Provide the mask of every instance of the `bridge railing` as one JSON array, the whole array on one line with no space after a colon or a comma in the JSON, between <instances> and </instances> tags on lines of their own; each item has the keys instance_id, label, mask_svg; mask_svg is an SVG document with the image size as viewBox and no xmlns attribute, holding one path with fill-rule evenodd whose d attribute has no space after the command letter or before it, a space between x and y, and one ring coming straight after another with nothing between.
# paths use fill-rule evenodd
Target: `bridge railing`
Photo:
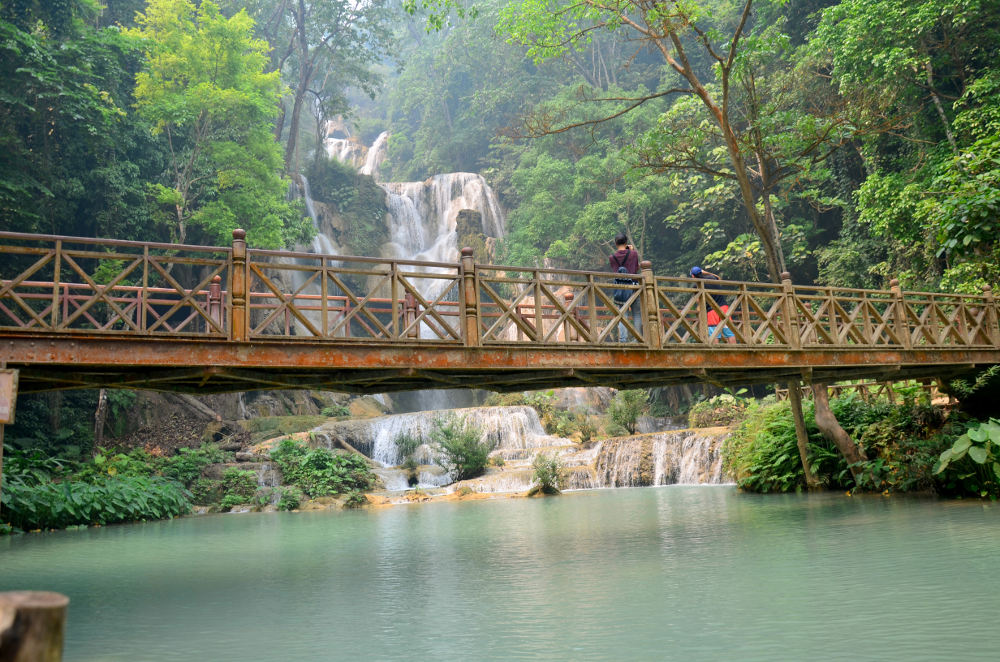
<instances>
[{"instance_id":1,"label":"bridge railing","mask_svg":"<svg viewBox=\"0 0 1000 662\"><path fill-rule=\"evenodd\" d=\"M228 280L231 264L231 249L227 248L80 238L0 232L0 328L13 331L127 335L152 335L229 337L221 282Z\"/></svg>"},{"instance_id":2,"label":"bridge railing","mask_svg":"<svg viewBox=\"0 0 1000 662\"><path fill-rule=\"evenodd\" d=\"M891 349L1000 346L997 303L988 287L981 295L902 292L895 280L888 291L795 285L787 278L780 284L715 281L654 275L647 261L631 283L614 282L621 276L611 273L474 264L469 248L457 264L246 249L245 233L237 229L232 247L189 246L0 232L0 329L6 332L209 337L242 341L271 338L372 343L431 343L462 346L533 345L583 347L623 346L649 348L722 346L727 328L738 347ZM628 295L623 305L615 301L616 289Z\"/></svg>"},{"instance_id":3,"label":"bridge railing","mask_svg":"<svg viewBox=\"0 0 1000 662\"><path fill-rule=\"evenodd\" d=\"M461 319L461 267L456 264L341 256L326 256L301 252L249 250L247 261L247 301L250 338L329 339L369 342L427 341L462 344Z\"/></svg>"}]
</instances>

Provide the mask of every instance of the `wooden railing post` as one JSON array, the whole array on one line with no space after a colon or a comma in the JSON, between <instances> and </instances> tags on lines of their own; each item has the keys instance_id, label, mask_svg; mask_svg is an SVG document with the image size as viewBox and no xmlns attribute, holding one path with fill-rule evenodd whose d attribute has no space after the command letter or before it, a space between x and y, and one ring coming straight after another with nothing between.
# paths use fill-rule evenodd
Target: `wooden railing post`
<instances>
[{"instance_id":1,"label":"wooden railing post","mask_svg":"<svg viewBox=\"0 0 1000 662\"><path fill-rule=\"evenodd\" d=\"M477 304L474 255L472 247L462 247L461 252L460 272L463 280L463 299L462 316L465 344L469 347L477 347L481 345L479 335L480 327L479 312Z\"/></svg>"},{"instance_id":2,"label":"wooden railing post","mask_svg":"<svg viewBox=\"0 0 1000 662\"><path fill-rule=\"evenodd\" d=\"M641 303L641 309L645 314L645 333L647 346L652 349L660 349L662 345L655 275L653 274L651 261L645 260L640 263L641 280L643 288L643 293L640 299Z\"/></svg>"},{"instance_id":3,"label":"wooden railing post","mask_svg":"<svg viewBox=\"0 0 1000 662\"><path fill-rule=\"evenodd\" d=\"M231 316L230 339L239 342L245 342L248 338L249 319L247 293L247 261L246 232L242 229L233 230L231 277L231 284L230 291L232 310Z\"/></svg>"},{"instance_id":4,"label":"wooden railing post","mask_svg":"<svg viewBox=\"0 0 1000 662\"><path fill-rule=\"evenodd\" d=\"M994 296L990 285L985 285L983 288L986 306L987 328L988 338L994 347L1000 347L1000 327L998 327L998 319L1000 319L1000 314L998 314L998 306L997 301Z\"/></svg>"},{"instance_id":5,"label":"wooden railing post","mask_svg":"<svg viewBox=\"0 0 1000 662\"><path fill-rule=\"evenodd\" d=\"M794 296L794 290L792 285L790 272L785 271L781 273L781 283L783 295L783 309L785 321L786 335L790 346L794 348L801 348L802 342L800 328Z\"/></svg>"},{"instance_id":6,"label":"wooden railing post","mask_svg":"<svg viewBox=\"0 0 1000 662\"><path fill-rule=\"evenodd\" d=\"M418 307L415 296L408 291L404 296L403 305L403 323L406 330L406 337L415 339L419 337L418 329L415 323L417 314Z\"/></svg>"},{"instance_id":7,"label":"wooden railing post","mask_svg":"<svg viewBox=\"0 0 1000 662\"><path fill-rule=\"evenodd\" d=\"M565 343L576 342L578 339L578 333L568 317L563 322L563 334ZM567 310L570 309L573 304L574 296L574 292L564 292L564 306ZM577 312L575 308L571 313L572 317L577 317Z\"/></svg>"},{"instance_id":8,"label":"wooden railing post","mask_svg":"<svg viewBox=\"0 0 1000 662\"><path fill-rule=\"evenodd\" d=\"M3 644L2 659L14 662L59 662L62 658L66 614L69 598L59 593L44 591L12 591L0 593L0 640Z\"/></svg>"},{"instance_id":9,"label":"wooden railing post","mask_svg":"<svg viewBox=\"0 0 1000 662\"><path fill-rule=\"evenodd\" d=\"M912 339L908 325L905 304L900 285L899 280L895 278L890 280L890 289L893 299L893 317L896 330L896 334L899 338L904 348L909 349L912 347Z\"/></svg>"},{"instance_id":10,"label":"wooden railing post","mask_svg":"<svg viewBox=\"0 0 1000 662\"><path fill-rule=\"evenodd\" d=\"M213 277L209 290L208 299L209 315L211 320L221 327L223 323L223 312L222 295L221 276L217 275Z\"/></svg>"}]
</instances>

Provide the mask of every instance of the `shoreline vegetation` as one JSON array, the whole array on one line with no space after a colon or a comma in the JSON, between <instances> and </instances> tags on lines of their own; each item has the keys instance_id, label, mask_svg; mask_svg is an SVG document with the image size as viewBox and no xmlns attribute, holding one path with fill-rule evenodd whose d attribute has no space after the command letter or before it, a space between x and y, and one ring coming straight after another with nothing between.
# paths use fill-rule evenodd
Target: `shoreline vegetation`
<instances>
[{"instance_id":1,"label":"shoreline vegetation","mask_svg":"<svg viewBox=\"0 0 1000 662\"><path fill-rule=\"evenodd\" d=\"M564 485L564 470L558 457L539 452L533 461L534 483L528 492L479 493L467 486L411 489L389 493L380 492L375 462L355 450L319 448L308 430L295 431L295 426L314 426L320 417L287 417L256 423L256 427L273 431L268 439L242 437L247 445L234 453L213 442L164 452L158 447L100 448L87 460L58 457L38 449L6 448L1 527L4 534L174 518L180 515L235 511L301 511L448 500L529 497L559 494ZM977 420L956 409L933 403L919 385L896 387L900 403L848 392L831 399L831 409L845 430L858 444L865 459L852 469L816 426L811 401L805 402L809 463L823 490L881 494L911 493L994 499L1000 498L1000 420ZM760 399L722 393L697 403L687 413L691 429L723 427L731 431L721 448L724 471L740 489L764 494L807 490L796 446L796 434L789 404L770 395ZM548 433L563 435L582 447L635 432L635 422L647 403L642 391L622 391L609 403L603 419L557 408L551 392L494 397L491 404L534 406ZM502 459L490 455L490 442L454 417L445 416L424 439L400 437L401 469L417 474L416 449L426 442L455 482L483 474L490 467L502 468Z\"/></svg>"}]
</instances>

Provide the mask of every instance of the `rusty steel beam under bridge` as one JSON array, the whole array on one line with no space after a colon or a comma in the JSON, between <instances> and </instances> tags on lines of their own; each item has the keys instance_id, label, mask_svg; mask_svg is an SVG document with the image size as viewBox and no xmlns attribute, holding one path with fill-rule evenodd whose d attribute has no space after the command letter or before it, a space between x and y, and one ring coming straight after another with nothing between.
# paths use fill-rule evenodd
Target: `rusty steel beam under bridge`
<instances>
[{"instance_id":1,"label":"rusty steel beam under bridge","mask_svg":"<svg viewBox=\"0 0 1000 662\"><path fill-rule=\"evenodd\" d=\"M656 276L647 261L633 283L614 283L616 274L475 264L469 248L458 263L436 263L248 249L243 231L235 231L232 246L211 247L0 233L0 363L20 371L19 391L109 387L200 393L295 388L371 393L432 388L478 388L506 391L572 386L648 387L698 381L726 385L804 380L817 382L951 376L1000 362L998 306L989 287L978 295L903 291L895 280L888 291L795 285L787 278L779 285Z\"/></svg>"}]
</instances>

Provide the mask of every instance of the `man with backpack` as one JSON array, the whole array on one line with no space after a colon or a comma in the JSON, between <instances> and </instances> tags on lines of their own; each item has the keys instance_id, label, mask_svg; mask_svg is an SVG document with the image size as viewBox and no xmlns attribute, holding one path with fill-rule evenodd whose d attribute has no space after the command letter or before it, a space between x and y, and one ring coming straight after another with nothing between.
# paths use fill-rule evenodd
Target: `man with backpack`
<instances>
[{"instance_id":1,"label":"man with backpack","mask_svg":"<svg viewBox=\"0 0 1000 662\"><path fill-rule=\"evenodd\" d=\"M721 319L717 311L710 305L706 303L708 332L710 338L715 331L717 326L721 323ZM718 275L704 270L699 266L695 266L690 269L690 277L712 281L722 280ZM728 299L723 293L714 293L710 295L723 314L728 313ZM725 325L721 327L721 337L725 338L727 343L732 344L737 343L734 332ZM706 290L720 290L723 286L719 284L706 283L704 286Z\"/></svg>"},{"instance_id":2,"label":"man with backpack","mask_svg":"<svg viewBox=\"0 0 1000 662\"><path fill-rule=\"evenodd\" d=\"M637 285L641 283L639 279L625 277L624 274L638 274L640 260L638 252L628 242L627 236L623 233L618 233L614 239L616 251L609 256L609 263L612 272L624 275L615 278L615 285ZM620 288L614 290L614 300L619 309L631 316L633 325L641 336L642 331L641 320L641 307L640 302L641 290L630 288ZM618 322L618 341L622 343L639 340L631 336L624 322ZM623 308L637 293L626 313Z\"/></svg>"}]
</instances>

